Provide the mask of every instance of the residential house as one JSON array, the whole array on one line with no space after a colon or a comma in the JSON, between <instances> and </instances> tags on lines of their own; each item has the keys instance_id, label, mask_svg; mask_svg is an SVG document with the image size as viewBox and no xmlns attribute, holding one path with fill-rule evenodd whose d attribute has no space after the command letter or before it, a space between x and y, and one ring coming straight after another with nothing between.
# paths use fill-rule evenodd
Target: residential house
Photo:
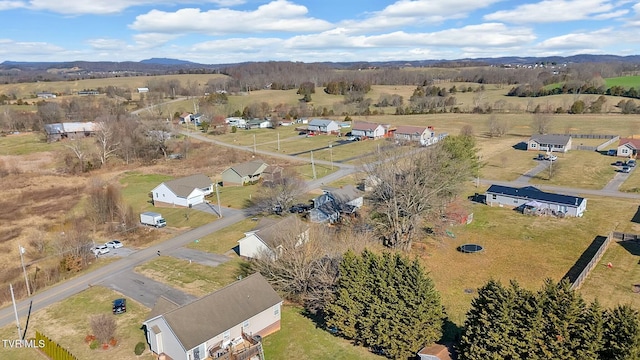
<instances>
[{"instance_id":1,"label":"residential house","mask_svg":"<svg viewBox=\"0 0 640 360\"><path fill-rule=\"evenodd\" d=\"M256 129L260 128L262 129L267 128L271 128L272 124L270 120L264 119L259 119L255 118L257 119L252 119L247 121L245 127L247 129Z\"/></svg>"},{"instance_id":2,"label":"residential house","mask_svg":"<svg viewBox=\"0 0 640 360\"><path fill-rule=\"evenodd\" d=\"M340 131L340 125L335 121L327 119L313 119L308 122L308 131L328 134L337 133Z\"/></svg>"},{"instance_id":3,"label":"residential house","mask_svg":"<svg viewBox=\"0 0 640 360\"><path fill-rule=\"evenodd\" d=\"M191 113L183 112L179 117L179 123L182 124L186 124L191 123L192 119L192 115Z\"/></svg>"},{"instance_id":4,"label":"residential house","mask_svg":"<svg viewBox=\"0 0 640 360\"><path fill-rule=\"evenodd\" d=\"M324 189L323 194L313 199L313 208L309 212L309 220L316 223L324 223L326 222L333 223L337 222L342 214L353 214L363 205L363 193L351 184L338 189Z\"/></svg>"},{"instance_id":5,"label":"residential house","mask_svg":"<svg viewBox=\"0 0 640 360\"><path fill-rule=\"evenodd\" d=\"M528 140L527 145L527 150L550 152L561 152L565 153L572 148L572 139L570 135L558 134L544 134L542 135L534 135Z\"/></svg>"},{"instance_id":6,"label":"residential house","mask_svg":"<svg viewBox=\"0 0 640 360\"><path fill-rule=\"evenodd\" d=\"M617 148L617 156L622 157L634 158L635 159L640 148L640 139L628 138L622 138L619 140L619 144Z\"/></svg>"},{"instance_id":7,"label":"residential house","mask_svg":"<svg viewBox=\"0 0 640 360\"><path fill-rule=\"evenodd\" d=\"M258 160L254 160L233 166L223 171L222 174L223 186L239 186L254 183L261 179L262 174L268 165L262 161Z\"/></svg>"},{"instance_id":8,"label":"residential house","mask_svg":"<svg viewBox=\"0 0 640 360\"><path fill-rule=\"evenodd\" d=\"M199 360L207 358L220 358L229 359L230 355L242 356L243 359L255 358L264 360L261 342L261 338L280 330L282 300L260 273L256 273L181 307L163 298L158 300L147 320L143 322L146 339L151 351L159 358L178 360Z\"/></svg>"},{"instance_id":9,"label":"residential house","mask_svg":"<svg viewBox=\"0 0 640 360\"><path fill-rule=\"evenodd\" d=\"M148 93L149 91L150 90L146 87L139 87L138 89L137 87L137 92L140 93Z\"/></svg>"},{"instance_id":10,"label":"residential house","mask_svg":"<svg viewBox=\"0 0 640 360\"><path fill-rule=\"evenodd\" d=\"M414 126L409 126L401 125L396 128L394 132L394 138L399 141L408 142L418 142L421 146L426 146L430 145L435 142L435 133L432 127Z\"/></svg>"},{"instance_id":11,"label":"residential house","mask_svg":"<svg viewBox=\"0 0 640 360\"><path fill-rule=\"evenodd\" d=\"M417 354L420 360L452 360L451 352L447 346L439 344L433 344L435 345L427 346L423 347Z\"/></svg>"},{"instance_id":12,"label":"residential house","mask_svg":"<svg viewBox=\"0 0 640 360\"><path fill-rule=\"evenodd\" d=\"M495 205L515 208L525 206L534 206L539 209L547 209L568 216L579 217L583 216L587 203L587 199L581 197L545 192L532 186L528 186L519 188L497 185L491 185L486 192L486 203L491 206Z\"/></svg>"},{"instance_id":13,"label":"residential house","mask_svg":"<svg viewBox=\"0 0 640 360\"><path fill-rule=\"evenodd\" d=\"M203 174L197 174L190 176L163 182L152 190L152 197L154 206L169 206L190 207L205 202L205 196L213 193L213 182L209 177Z\"/></svg>"},{"instance_id":14,"label":"residential house","mask_svg":"<svg viewBox=\"0 0 640 360\"><path fill-rule=\"evenodd\" d=\"M245 128L247 123L245 119L238 117L230 117L225 119L225 123L229 125L230 126L235 126L238 128Z\"/></svg>"},{"instance_id":15,"label":"residential house","mask_svg":"<svg viewBox=\"0 0 640 360\"><path fill-rule=\"evenodd\" d=\"M38 92L36 95L37 98L46 99L55 98L57 97L56 94L54 94L50 92Z\"/></svg>"},{"instance_id":16,"label":"residential house","mask_svg":"<svg viewBox=\"0 0 640 360\"><path fill-rule=\"evenodd\" d=\"M67 139L73 140L87 137L93 135L97 129L97 124L93 122L68 122L66 123L45 124L44 129L47 135L47 139L49 142Z\"/></svg>"},{"instance_id":17,"label":"residential house","mask_svg":"<svg viewBox=\"0 0 640 360\"><path fill-rule=\"evenodd\" d=\"M100 95L100 92L96 90L82 90L77 92L77 94L81 96L98 95Z\"/></svg>"},{"instance_id":18,"label":"residential house","mask_svg":"<svg viewBox=\"0 0 640 360\"><path fill-rule=\"evenodd\" d=\"M203 114L197 113L195 114L191 114L191 120L194 124L199 126L203 122L205 121L205 118Z\"/></svg>"},{"instance_id":19,"label":"residential house","mask_svg":"<svg viewBox=\"0 0 640 360\"><path fill-rule=\"evenodd\" d=\"M359 121L354 121L351 132L352 136L368 137L366 138L376 139L384 137L386 135L387 129L384 125L369 122Z\"/></svg>"},{"instance_id":20,"label":"residential house","mask_svg":"<svg viewBox=\"0 0 640 360\"><path fill-rule=\"evenodd\" d=\"M274 259L278 257L286 246L285 241L295 239L296 243L291 245L298 246L309 240L309 227L303 224L294 214L279 221L267 218L261 219L257 226L250 231L244 233L244 237L238 241L239 245L239 255L248 258L258 258L262 256L268 256ZM292 235L296 238L289 239Z\"/></svg>"}]
</instances>

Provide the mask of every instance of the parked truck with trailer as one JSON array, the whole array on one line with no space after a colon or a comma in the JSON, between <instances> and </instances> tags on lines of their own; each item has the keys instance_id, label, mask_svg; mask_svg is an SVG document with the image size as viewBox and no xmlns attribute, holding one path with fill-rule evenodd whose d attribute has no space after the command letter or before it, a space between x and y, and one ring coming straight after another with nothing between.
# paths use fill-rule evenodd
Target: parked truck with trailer
<instances>
[{"instance_id":1,"label":"parked truck with trailer","mask_svg":"<svg viewBox=\"0 0 640 360\"><path fill-rule=\"evenodd\" d=\"M166 226L166 222L164 218L163 218L161 214L153 212L144 212L140 214L140 220L141 224L151 226L158 228Z\"/></svg>"}]
</instances>

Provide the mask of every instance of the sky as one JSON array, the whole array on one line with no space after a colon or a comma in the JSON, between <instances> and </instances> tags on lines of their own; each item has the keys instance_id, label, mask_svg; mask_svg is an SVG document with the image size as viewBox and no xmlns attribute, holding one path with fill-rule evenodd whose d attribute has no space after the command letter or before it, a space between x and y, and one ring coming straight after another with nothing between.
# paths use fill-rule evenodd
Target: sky
<instances>
[{"instance_id":1,"label":"sky","mask_svg":"<svg viewBox=\"0 0 640 360\"><path fill-rule=\"evenodd\" d=\"M0 0L0 61L138 61L151 58L172 58L206 64L219 64L252 61L300 61L304 62L335 61L433 60L511 56L566 56L578 54L640 55L640 0L502 0L199 0Z\"/></svg>"}]
</instances>

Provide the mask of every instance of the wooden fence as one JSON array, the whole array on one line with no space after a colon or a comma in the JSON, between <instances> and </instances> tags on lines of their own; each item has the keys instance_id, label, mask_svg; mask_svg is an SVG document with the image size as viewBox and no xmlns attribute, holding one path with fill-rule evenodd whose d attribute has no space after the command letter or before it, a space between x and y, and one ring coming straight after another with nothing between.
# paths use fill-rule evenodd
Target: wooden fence
<instances>
[{"instance_id":1,"label":"wooden fence","mask_svg":"<svg viewBox=\"0 0 640 360\"><path fill-rule=\"evenodd\" d=\"M44 343L44 346L40 350L48 357L53 360L78 360L78 358L72 354L65 348L62 347L57 343L49 338L38 331L36 331L36 344L40 344L41 339Z\"/></svg>"},{"instance_id":2,"label":"wooden fence","mask_svg":"<svg viewBox=\"0 0 640 360\"><path fill-rule=\"evenodd\" d=\"M617 232L611 232L606 239L601 245L587 265L583 269L580 274L572 284L571 289L575 290L579 289L582 284L586 279L589 274L598 263L606 251L611 242L613 241L617 242L633 240L637 241L639 238L639 236L634 234L628 234Z\"/></svg>"}]
</instances>

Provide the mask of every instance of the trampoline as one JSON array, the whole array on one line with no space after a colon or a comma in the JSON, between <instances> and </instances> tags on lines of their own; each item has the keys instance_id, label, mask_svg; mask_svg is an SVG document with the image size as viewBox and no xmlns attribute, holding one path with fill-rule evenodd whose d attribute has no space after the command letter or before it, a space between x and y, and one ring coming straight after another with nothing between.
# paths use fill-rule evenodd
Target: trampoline
<instances>
[{"instance_id":1,"label":"trampoline","mask_svg":"<svg viewBox=\"0 0 640 360\"><path fill-rule=\"evenodd\" d=\"M475 253L479 252L483 250L483 248L481 245L475 244L464 244L459 247L458 250L464 253Z\"/></svg>"}]
</instances>

